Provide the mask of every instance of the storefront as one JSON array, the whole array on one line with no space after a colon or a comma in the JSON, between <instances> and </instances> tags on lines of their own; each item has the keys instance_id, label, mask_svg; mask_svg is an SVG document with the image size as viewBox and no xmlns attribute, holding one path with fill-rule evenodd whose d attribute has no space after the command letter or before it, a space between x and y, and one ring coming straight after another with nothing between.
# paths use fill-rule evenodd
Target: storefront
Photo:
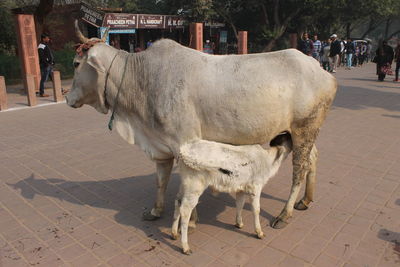
<instances>
[{"instance_id":1,"label":"storefront","mask_svg":"<svg viewBox=\"0 0 400 267\"><path fill-rule=\"evenodd\" d=\"M116 13L106 13L100 10L95 9L83 3L80 8L80 17L85 23L82 31L89 37L102 37L106 29L109 28L109 34L107 38L107 43L115 47L132 53L146 49L153 42L162 38L167 38L175 40L183 45L188 46L190 41L189 34L188 23L184 18L174 15L142 14ZM228 52L227 47L227 32L224 24L215 22L204 22L204 41L208 40L211 42L214 53L221 54L225 54Z\"/></svg>"},{"instance_id":2,"label":"storefront","mask_svg":"<svg viewBox=\"0 0 400 267\"><path fill-rule=\"evenodd\" d=\"M140 51L145 49L154 41L161 38L169 38L188 46L188 36L187 23L182 17L168 15L146 14L111 13L104 13L86 5L82 4L80 11L81 19L86 23L84 30L88 37L102 37L106 29L109 28L109 34L106 42L115 47L130 52Z\"/></svg>"}]
</instances>

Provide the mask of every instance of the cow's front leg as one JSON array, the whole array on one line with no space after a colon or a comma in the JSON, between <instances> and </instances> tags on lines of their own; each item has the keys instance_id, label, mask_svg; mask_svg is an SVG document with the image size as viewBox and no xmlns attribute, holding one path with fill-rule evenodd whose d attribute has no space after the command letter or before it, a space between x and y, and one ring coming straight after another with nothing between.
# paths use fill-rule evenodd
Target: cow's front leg
<instances>
[{"instance_id":1,"label":"cow's front leg","mask_svg":"<svg viewBox=\"0 0 400 267\"><path fill-rule=\"evenodd\" d=\"M143 219L148 221L155 220L161 217L164 208L165 196L165 192L170 178L174 160L173 158L166 161L156 163L157 173L157 192L156 201L154 207L150 212L147 211L143 213Z\"/></svg>"},{"instance_id":2,"label":"cow's front leg","mask_svg":"<svg viewBox=\"0 0 400 267\"><path fill-rule=\"evenodd\" d=\"M309 172L311 163L310 160L310 153L314 143L309 142L305 142L297 146L294 143L293 156L293 175L291 191L289 197L288 201L278 217L273 221L271 225L273 228L280 229L285 227L288 223L289 218L291 218L293 213L294 205L298 195L301 188L302 183L306 177Z\"/></svg>"},{"instance_id":3,"label":"cow's front leg","mask_svg":"<svg viewBox=\"0 0 400 267\"><path fill-rule=\"evenodd\" d=\"M316 177L316 165L318 156L318 152L315 145L314 145L311 151L310 158L310 169L306 177L306 184L305 193L303 197L300 201L295 204L294 208L298 210L304 210L308 209L309 205L313 201L314 197L314 192Z\"/></svg>"}]
</instances>

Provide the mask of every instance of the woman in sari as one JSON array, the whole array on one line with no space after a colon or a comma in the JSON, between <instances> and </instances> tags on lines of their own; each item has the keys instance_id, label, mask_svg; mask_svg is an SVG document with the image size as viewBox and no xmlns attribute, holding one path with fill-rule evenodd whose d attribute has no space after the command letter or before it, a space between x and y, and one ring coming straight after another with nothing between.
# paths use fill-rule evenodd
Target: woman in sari
<instances>
[{"instance_id":1,"label":"woman in sari","mask_svg":"<svg viewBox=\"0 0 400 267\"><path fill-rule=\"evenodd\" d=\"M374 60L377 65L377 72L379 82L384 80L386 75L392 75L391 65L394 57L394 53L392 48L388 45L386 41L383 41L379 46L376 52L375 60Z\"/></svg>"}]
</instances>

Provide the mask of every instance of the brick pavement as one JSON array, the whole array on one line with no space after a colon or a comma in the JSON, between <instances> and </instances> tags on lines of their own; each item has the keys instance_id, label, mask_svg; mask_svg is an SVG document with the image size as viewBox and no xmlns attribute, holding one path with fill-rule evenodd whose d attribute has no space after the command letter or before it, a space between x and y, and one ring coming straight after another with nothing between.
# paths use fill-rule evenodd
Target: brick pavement
<instances>
[{"instance_id":1,"label":"brick pavement","mask_svg":"<svg viewBox=\"0 0 400 267\"><path fill-rule=\"evenodd\" d=\"M7 83L6 87L7 95L8 109L14 110L19 109L28 108L28 101L26 92L23 84L19 84L9 85ZM53 86L51 81L45 83L45 93L49 95L49 97L45 97L43 98L37 97L37 105L40 106L44 105L55 104L53 94ZM72 79L66 79L62 81L62 89L69 90L72 84Z\"/></svg>"},{"instance_id":2,"label":"brick pavement","mask_svg":"<svg viewBox=\"0 0 400 267\"><path fill-rule=\"evenodd\" d=\"M282 230L271 229L268 224L281 210L289 193L291 166L289 160L265 188L261 200L261 218L266 238L261 241L253 237L252 218L249 205L245 206L244 218L245 228L240 230L234 228L234 199L226 193L215 197L208 193L204 194L199 205L200 221L196 230L189 238L194 254L188 257L180 253L180 241L172 241L169 236L172 219L173 200L178 187L178 177L175 171L168 189L165 217L155 222L143 222L140 217L144 209L151 207L155 196L155 167L137 147L128 145L114 133L109 133L106 126L108 118L89 107L74 110L63 104L0 113L0 266L257 266L400 266L400 85L388 81L378 83L374 74L374 66L370 64L365 67L347 71L340 69L337 74L340 86L336 100L318 139L319 159L316 201L308 211L296 211L290 225Z\"/></svg>"}]
</instances>

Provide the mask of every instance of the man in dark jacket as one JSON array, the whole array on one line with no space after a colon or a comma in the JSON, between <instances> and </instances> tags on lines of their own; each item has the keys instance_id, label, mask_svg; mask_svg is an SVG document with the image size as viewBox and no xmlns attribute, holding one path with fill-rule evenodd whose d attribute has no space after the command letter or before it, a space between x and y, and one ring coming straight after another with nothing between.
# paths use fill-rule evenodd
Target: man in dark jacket
<instances>
[{"instance_id":1,"label":"man in dark jacket","mask_svg":"<svg viewBox=\"0 0 400 267\"><path fill-rule=\"evenodd\" d=\"M309 56L311 56L314 48L312 40L309 39L308 34L309 33L305 33L304 32L303 37L299 42L298 46L298 50L299 50L305 54Z\"/></svg>"},{"instance_id":2,"label":"man in dark jacket","mask_svg":"<svg viewBox=\"0 0 400 267\"><path fill-rule=\"evenodd\" d=\"M331 72L335 73L336 71L337 66L339 58L339 54L341 53L341 46L340 42L337 38L337 36L336 34L332 34L330 38L332 40L329 57L331 65Z\"/></svg>"},{"instance_id":3,"label":"man in dark jacket","mask_svg":"<svg viewBox=\"0 0 400 267\"><path fill-rule=\"evenodd\" d=\"M49 46L50 39L49 35L45 34L41 34L41 41L38 47L39 60L41 73L41 78L40 82L39 95L41 97L46 97L50 96L46 94L44 92L44 84L47 80L52 71L52 67L54 66L54 58L51 50Z\"/></svg>"}]
</instances>

